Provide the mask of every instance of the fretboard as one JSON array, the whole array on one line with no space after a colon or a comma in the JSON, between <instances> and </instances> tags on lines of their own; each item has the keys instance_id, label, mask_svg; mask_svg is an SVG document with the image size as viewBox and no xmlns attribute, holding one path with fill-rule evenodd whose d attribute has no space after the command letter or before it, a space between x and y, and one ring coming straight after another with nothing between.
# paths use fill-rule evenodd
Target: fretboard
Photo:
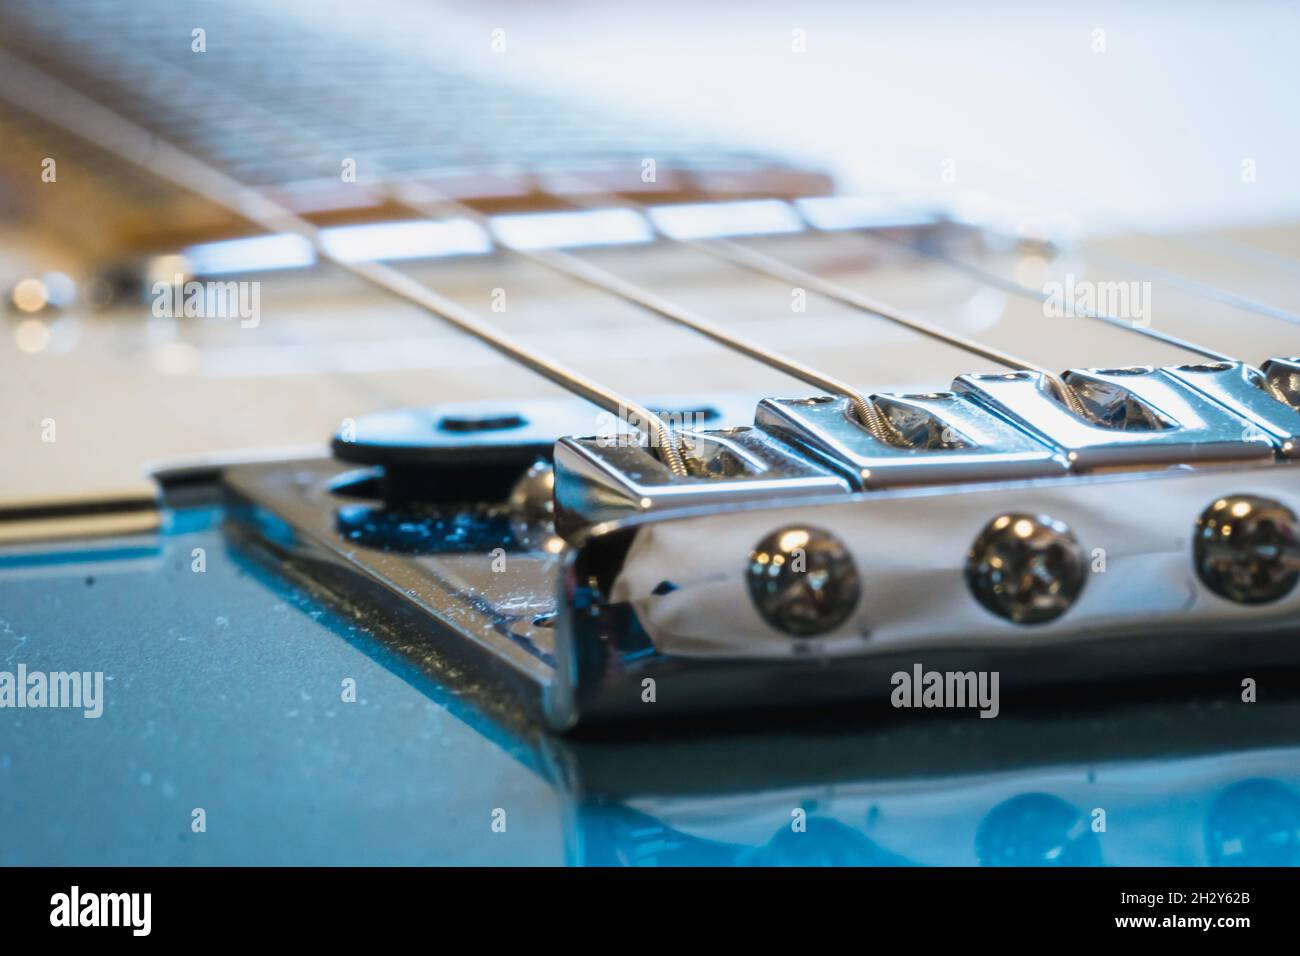
<instances>
[{"instance_id":1,"label":"fretboard","mask_svg":"<svg viewBox=\"0 0 1300 956\"><path fill-rule=\"evenodd\" d=\"M582 109L370 44L350 41L242 0L204 8L202 15L164 0L143 0L124 10L84 0L13 0L0 11L0 43L15 55L154 134L297 211L328 222L393 216L381 189L385 177L428 182L443 194L493 210L551 205L576 174L601 188L668 201L706 196L807 195L826 191L827 178L767 156L729 148L669 129L649 130L615 116ZM128 246L158 246L236 230L224 215L46 123L23 107L0 103L0 135L7 144L0 162L36 171L44 157L58 157L60 196L82 221L93 214L95 235Z\"/></svg>"}]
</instances>

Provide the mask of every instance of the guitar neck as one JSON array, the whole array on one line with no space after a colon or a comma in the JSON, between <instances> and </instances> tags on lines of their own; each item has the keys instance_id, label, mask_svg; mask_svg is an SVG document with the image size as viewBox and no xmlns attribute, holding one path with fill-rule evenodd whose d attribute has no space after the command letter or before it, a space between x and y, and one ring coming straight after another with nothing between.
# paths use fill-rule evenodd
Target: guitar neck
<instances>
[{"instance_id":1,"label":"guitar neck","mask_svg":"<svg viewBox=\"0 0 1300 956\"><path fill-rule=\"evenodd\" d=\"M827 176L773 158L664 131L646 130L613 116L554 103L536 94L339 37L245 1L205 10L203 27L193 25L194 14L162 0L133 4L132 14L77 0L52 4L16 0L0 11L0 32L8 49L69 87L316 222L335 223L410 216L391 196L395 183L428 185L439 193L489 211L562 207L567 182L663 202L719 198L815 195L829 190ZM39 168L44 157L57 157L60 189L43 198L82 222L93 215L95 228L76 231L118 248L159 248L240 231L226 213L159 181L11 103L0 106L0 130L7 144L2 161L16 169Z\"/></svg>"}]
</instances>

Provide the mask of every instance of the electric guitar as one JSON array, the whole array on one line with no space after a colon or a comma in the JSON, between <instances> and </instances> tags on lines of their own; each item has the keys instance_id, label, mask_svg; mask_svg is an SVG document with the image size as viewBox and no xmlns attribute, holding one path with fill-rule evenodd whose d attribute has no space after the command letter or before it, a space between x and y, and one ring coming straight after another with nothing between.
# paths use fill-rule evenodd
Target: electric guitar
<instances>
[{"instance_id":1,"label":"electric guitar","mask_svg":"<svg viewBox=\"0 0 1300 956\"><path fill-rule=\"evenodd\" d=\"M1187 236L1065 239L1031 228L976 221L927 197L839 195L827 174L765 155L646 131L237 2L180 12L167 3L9 2L0 13L0 166L21 202L5 266L11 292L4 346L0 562L10 665L110 672L103 719L131 773L93 789L96 721L11 738L23 768L46 746L65 756L56 786L24 775L20 803L106 816L110 833L134 833L142 802L215 801L242 831L228 844L193 835L144 859L168 861L336 860L298 824L277 851L273 806L326 804L328 820L367 819L374 860L552 861L611 863L934 863L1296 862L1297 772L1291 687L1300 601L1300 376L1292 279L1264 251ZM400 820L426 805L515 820L498 846L471 848L449 822L422 848L372 820L395 802ZM86 858L50 826L5 850L4 863ZM1176 807L1146 836L1109 839L1104 820L1164 800ZM322 796L332 760L375 764ZM126 843L107 840L90 859L136 860ZM288 769L275 789L249 797L248 781ZM431 777L426 755L451 746L456 761ZM944 825L954 836L922 850L918 834ZM1272 702L1244 708L1262 683Z\"/></svg>"}]
</instances>

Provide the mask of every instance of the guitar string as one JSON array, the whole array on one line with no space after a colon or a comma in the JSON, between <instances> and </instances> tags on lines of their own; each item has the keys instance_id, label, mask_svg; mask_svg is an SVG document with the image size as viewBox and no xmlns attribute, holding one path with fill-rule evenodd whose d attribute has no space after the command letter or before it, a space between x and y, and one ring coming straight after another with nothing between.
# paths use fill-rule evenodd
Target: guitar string
<instances>
[{"instance_id":1,"label":"guitar string","mask_svg":"<svg viewBox=\"0 0 1300 956\"><path fill-rule=\"evenodd\" d=\"M1205 281L1129 257L1091 247L1081 252L1090 260L1146 276L1153 281L1265 318L1300 325L1300 314L1256 300ZM1297 265L1284 259L1276 264L1269 264L1249 253L1239 257L1254 266L1292 271ZM1015 240L1020 237L976 223L982 232L994 236ZM1208 240L1185 239L1180 237L1161 237L1192 246L1208 246ZM1184 339L1170 343L1194 351L1202 351L1202 346L1189 344ZM1124 320L1097 314L1083 317L1102 319L1124 325ZM1126 233L1136 236L1141 235L1141 229L1125 226ZM1144 332L1144 327L1128 326L1135 331ZM1154 335L1156 330L1145 329L1145 334ZM916 250L928 256L932 254L928 250ZM1065 251L1072 251L1074 247L1064 246ZM954 259L950 264L959 265Z\"/></svg>"},{"instance_id":2,"label":"guitar string","mask_svg":"<svg viewBox=\"0 0 1300 956\"><path fill-rule=\"evenodd\" d=\"M1258 301L1186 275L1146 263L1142 263L1118 254L1093 249L1087 254L1099 262L1107 262L1114 266L1143 272L1170 286L1200 295L1244 311L1268 318L1295 324L1300 322L1300 316L1288 310Z\"/></svg>"},{"instance_id":3,"label":"guitar string","mask_svg":"<svg viewBox=\"0 0 1300 956\"><path fill-rule=\"evenodd\" d=\"M907 242L901 238L878 233L867 234L854 232L863 242L887 241L901 246L912 253L926 257L971 276L983 284L1036 301L1045 303L1051 299L1048 294L942 253ZM1082 310L1072 307L1072 314L1080 317L1096 319L1123 329L1134 331L1173 346L1194 352L1215 362L1236 363L1243 360L1161 331L1134 325L1121 319L1090 310ZM1259 385L1276 400L1288 405L1292 402L1277 382L1261 375Z\"/></svg>"},{"instance_id":4,"label":"guitar string","mask_svg":"<svg viewBox=\"0 0 1300 956\"><path fill-rule=\"evenodd\" d=\"M0 74L7 74L6 82L0 84L0 96L71 133L202 198L267 231L292 233L307 241L323 259L455 326L502 354L611 413L636 416L629 424L645 435L665 465L678 477L687 476L691 448L658 414L586 376L518 343L471 311L402 272L377 262L351 262L334 255L322 240L317 227L258 190L235 179L95 102L7 51L0 48Z\"/></svg>"},{"instance_id":5,"label":"guitar string","mask_svg":"<svg viewBox=\"0 0 1300 956\"><path fill-rule=\"evenodd\" d=\"M1176 237L1180 242L1222 255L1227 255L1237 260L1257 267L1284 272L1292 278L1300 278L1300 260L1268 249L1263 249L1219 235ZM1300 322L1300 315L1288 312L1286 317L1289 321Z\"/></svg>"},{"instance_id":6,"label":"guitar string","mask_svg":"<svg viewBox=\"0 0 1300 956\"><path fill-rule=\"evenodd\" d=\"M1119 254L1089 248L1087 255L1091 258L1134 271L1146 271L1154 280L1267 318L1300 324L1300 315L1293 311L1254 299L1180 272L1160 268ZM1267 269L1280 269L1293 274L1298 264L1294 260L1221 238L1218 242L1236 249L1236 257L1253 265ZM1103 207L1105 220L1118 225L1120 233L1142 236L1143 228L1131 220L1127 213L1110 204L1108 200L1094 193L1087 198L1090 208ZM1018 167L1014 169L986 158L984 164L1004 176L1011 176L1034 187L1038 193L1060 193L1059 188L1048 183L1041 178ZM1184 245L1207 248L1214 244L1209 240L1192 236L1171 236L1163 238ZM980 225L985 232L1006 234Z\"/></svg>"},{"instance_id":7,"label":"guitar string","mask_svg":"<svg viewBox=\"0 0 1300 956\"><path fill-rule=\"evenodd\" d=\"M911 253L931 260L967 275L982 284L1025 298L1042 303L1052 301L1048 293L1022 284L1013 279L1004 277L935 249L916 245L901 237L884 234L864 234L850 229L851 234L866 241L882 241L898 245ZM1233 362L1238 360L1230 355L1160 330L1142 326L1103 312L1070 306L1072 316L1099 321L1122 330L1134 332L1180 349L1192 352L1214 361Z\"/></svg>"},{"instance_id":8,"label":"guitar string","mask_svg":"<svg viewBox=\"0 0 1300 956\"><path fill-rule=\"evenodd\" d=\"M974 278L982 284L1044 303L1050 301L1049 295L934 250L930 250L881 233L866 233L850 230L852 234L866 242L881 240L894 242L913 253L922 255ZM1071 306L1071 315L1100 322L1124 331L1128 331L1201 356L1216 362L1234 363L1242 361L1230 355L1163 331L1135 324L1120 318L1092 310L1081 310ZM1289 405L1290 400L1272 379L1261 377L1260 386L1274 398ZM816 229L796 207L792 207L806 226Z\"/></svg>"},{"instance_id":9,"label":"guitar string","mask_svg":"<svg viewBox=\"0 0 1300 956\"><path fill-rule=\"evenodd\" d=\"M922 247L901 238L878 232L868 234L852 230L854 235L866 242L886 241L896 244L914 254L923 256L972 277L983 284L1029 299L1045 303L1051 298L1047 293L988 271L933 249ZM1170 334L1143 326L1138 326L1119 318L1091 310L1080 310L1072 306L1072 315L1101 321L1118 328L1139 333L1172 346L1196 353L1215 362L1236 363L1244 361L1233 356ZM1277 401L1289 405L1293 403L1277 382L1270 378L1261 376L1258 384Z\"/></svg>"}]
</instances>

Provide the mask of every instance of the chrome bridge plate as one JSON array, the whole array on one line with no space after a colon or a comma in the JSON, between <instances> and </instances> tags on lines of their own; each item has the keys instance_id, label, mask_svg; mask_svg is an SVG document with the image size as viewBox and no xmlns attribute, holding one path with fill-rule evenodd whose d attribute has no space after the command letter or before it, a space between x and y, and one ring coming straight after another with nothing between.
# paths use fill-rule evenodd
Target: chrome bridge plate
<instances>
[{"instance_id":1,"label":"chrome bridge plate","mask_svg":"<svg viewBox=\"0 0 1300 956\"><path fill-rule=\"evenodd\" d=\"M705 712L864 703L889 697L891 675L921 658L1002 667L1028 684L1139 679L1300 659L1300 463L1291 460L1299 413L1288 403L1294 376L1285 359L1256 370L1239 364L1066 372L1073 409L1036 373L959 377L951 393L870 396L880 421L862 425L839 399L762 400L753 426L725 427L709 419L681 431L693 467L674 476L627 426L598 438L557 436L549 457L544 433L558 422L592 420L581 402L490 413L460 405L368 419L335 440L336 460L241 466L226 474L231 526L282 568L352 607L365 606L396 628L416 661L453 660L495 701L516 701L557 731L604 721L660 719ZM504 436L476 443L472 429L441 426L467 421ZM717 399L734 414L736 399Z\"/></svg>"},{"instance_id":2,"label":"chrome bridge plate","mask_svg":"<svg viewBox=\"0 0 1300 956\"><path fill-rule=\"evenodd\" d=\"M580 529L566 542L515 499L385 502L378 470L327 460L236 466L225 475L230 530L240 544L368 621L398 633L403 653L444 680L454 674L490 713L525 713L559 731L612 722L655 722L712 712L756 713L825 706L876 707L891 696L891 676L918 664L1000 672L1004 696L1018 686L1165 680L1178 675L1253 671L1300 660L1300 591L1291 585L1263 603L1236 602L1215 591L1197 571L1197 546L1205 512L1230 499L1266 499L1300 510L1300 473L1290 464L1078 476L753 501L627 517ZM1084 581L1072 603L1049 621L1025 624L991 611L971 585L971 553L982 533L1006 515L1046 517L1067 528L1083 562ZM818 589L851 576L856 592L848 610L826 628L803 630L763 601L755 558L803 541L811 575L784 610L808 610L817 626ZM1295 542L1260 540L1289 571ZM835 547L818 550L824 532Z\"/></svg>"}]
</instances>

